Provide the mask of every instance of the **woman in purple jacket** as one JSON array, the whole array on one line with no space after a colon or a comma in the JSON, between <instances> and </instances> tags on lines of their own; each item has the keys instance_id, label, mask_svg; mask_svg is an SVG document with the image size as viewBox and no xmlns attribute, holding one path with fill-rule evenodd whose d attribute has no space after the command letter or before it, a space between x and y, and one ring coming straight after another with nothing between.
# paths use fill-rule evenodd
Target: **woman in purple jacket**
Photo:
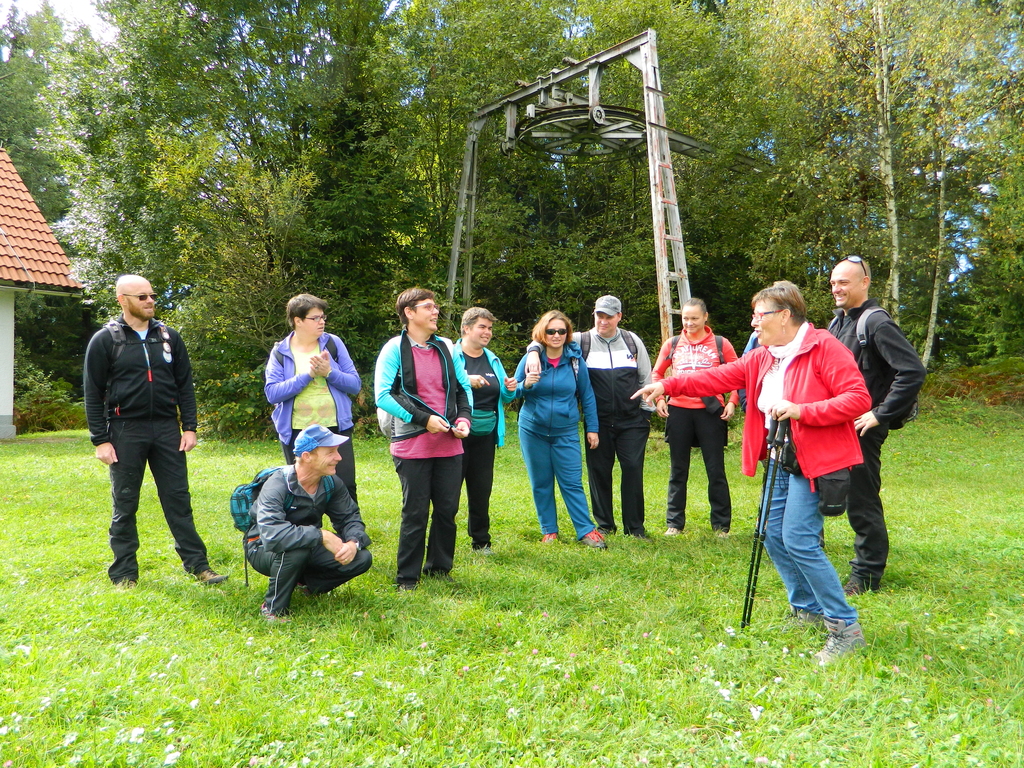
<instances>
[{"instance_id":1,"label":"woman in purple jacket","mask_svg":"<svg viewBox=\"0 0 1024 768\"><path fill-rule=\"evenodd\" d=\"M287 304L287 320L293 331L272 348L266 367L265 397L274 406L272 420L280 440L286 462L290 465L295 463L293 448L296 437L306 427L314 423L323 425L335 433L352 437L351 396L360 393L361 381L344 344L339 337L325 332L327 302L309 294L301 294L292 298ZM350 438L339 449L342 459L336 473L356 501L356 490L353 443Z\"/></svg>"}]
</instances>

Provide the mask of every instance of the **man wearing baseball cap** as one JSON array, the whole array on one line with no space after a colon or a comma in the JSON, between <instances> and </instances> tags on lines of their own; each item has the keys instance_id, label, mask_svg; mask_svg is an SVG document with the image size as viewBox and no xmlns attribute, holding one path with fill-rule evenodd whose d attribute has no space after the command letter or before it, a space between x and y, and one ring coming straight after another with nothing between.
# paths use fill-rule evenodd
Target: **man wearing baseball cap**
<instances>
[{"instance_id":1,"label":"man wearing baseball cap","mask_svg":"<svg viewBox=\"0 0 1024 768\"><path fill-rule=\"evenodd\" d=\"M246 534L246 557L255 570L271 578L261 610L262 617L271 622L286 621L292 593L297 585L302 585L308 595L324 594L367 571L371 565L370 542L358 509L343 483L335 481L336 466L342 460L337 448L350 438L332 432L319 424L312 424L299 434L294 445L295 463L267 477L253 506L254 524ZM322 527L323 514L328 516L334 528L333 532Z\"/></svg>"}]
</instances>

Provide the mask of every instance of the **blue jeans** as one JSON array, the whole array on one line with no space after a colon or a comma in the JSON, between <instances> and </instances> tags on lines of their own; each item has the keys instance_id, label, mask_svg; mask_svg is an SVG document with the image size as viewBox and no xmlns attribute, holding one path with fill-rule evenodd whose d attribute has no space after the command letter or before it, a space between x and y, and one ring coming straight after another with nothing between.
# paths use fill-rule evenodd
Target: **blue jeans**
<instances>
[{"instance_id":1,"label":"blue jeans","mask_svg":"<svg viewBox=\"0 0 1024 768\"><path fill-rule=\"evenodd\" d=\"M574 526L577 540L594 530L582 484L582 460L578 433L555 436L544 436L533 433L520 426L519 433L521 447L533 493L534 501L542 534L558 533L554 488L556 478L570 518Z\"/></svg>"},{"instance_id":2,"label":"blue jeans","mask_svg":"<svg viewBox=\"0 0 1024 768\"><path fill-rule=\"evenodd\" d=\"M857 621L857 611L846 600L843 588L837 573L821 546L823 517L818 510L818 494L811 491L808 478L788 474L780 469L776 477L768 519L765 546L786 587L790 604L796 609L822 615L833 620L841 620L851 623ZM770 464L766 471L771 472Z\"/></svg>"}]
</instances>

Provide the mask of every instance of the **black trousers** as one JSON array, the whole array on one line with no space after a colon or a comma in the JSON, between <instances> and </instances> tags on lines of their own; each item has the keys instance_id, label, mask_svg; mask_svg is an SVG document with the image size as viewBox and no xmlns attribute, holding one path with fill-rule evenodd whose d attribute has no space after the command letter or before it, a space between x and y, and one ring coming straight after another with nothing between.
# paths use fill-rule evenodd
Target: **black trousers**
<instances>
[{"instance_id":1,"label":"black trousers","mask_svg":"<svg viewBox=\"0 0 1024 768\"><path fill-rule=\"evenodd\" d=\"M645 535L645 505L643 480L645 452L651 426L646 420L641 424L624 427L600 425L599 430L599 444L597 449L586 448L586 460L591 503L594 518L598 527L612 531L616 530L612 501L612 470L617 457L621 471L620 494L623 532L628 535Z\"/></svg>"},{"instance_id":2,"label":"black trousers","mask_svg":"<svg viewBox=\"0 0 1024 768\"><path fill-rule=\"evenodd\" d=\"M850 561L852 575L871 587L876 589L880 582L886 566L889 550L889 541L880 494L881 448L888 435L888 426L878 425L859 438L864 459L864 463L853 468L851 472L851 486L848 498L848 519L856 535L854 543L855 558Z\"/></svg>"},{"instance_id":3,"label":"black trousers","mask_svg":"<svg viewBox=\"0 0 1024 768\"><path fill-rule=\"evenodd\" d=\"M458 509L462 477L462 455L442 458L410 459L393 458L403 491L402 520L398 545L396 584L417 584L422 572L429 575L448 573L453 565L456 540L455 517Z\"/></svg>"},{"instance_id":4,"label":"black trousers","mask_svg":"<svg viewBox=\"0 0 1024 768\"><path fill-rule=\"evenodd\" d=\"M465 485L468 504L468 531L474 549L480 549L491 545L489 529L489 504L493 485L495 453L497 442L497 426L490 434L477 436L471 435L463 439L464 450L462 468L462 479Z\"/></svg>"},{"instance_id":5,"label":"black trousers","mask_svg":"<svg viewBox=\"0 0 1024 768\"><path fill-rule=\"evenodd\" d=\"M260 539L245 544L246 557L256 571L270 578L264 602L270 612L279 615L287 613L292 595L297 583L302 582L312 594L323 594L368 571L372 564L372 554L367 550L359 550L351 563L343 565L336 561L330 551L321 545L310 548L298 548L281 552L270 552L263 545Z\"/></svg>"},{"instance_id":6,"label":"black trousers","mask_svg":"<svg viewBox=\"0 0 1024 768\"><path fill-rule=\"evenodd\" d=\"M347 488L353 500L357 502L356 489L356 478L352 435L353 427L343 430L335 426L328 429L336 434L348 436L350 439L337 448L342 459L336 468L336 476ZM280 442L286 463L294 466L295 460L293 448L296 440L301 430L293 430L289 443Z\"/></svg>"},{"instance_id":7,"label":"black trousers","mask_svg":"<svg viewBox=\"0 0 1024 768\"><path fill-rule=\"evenodd\" d=\"M692 409L669 406L669 414L666 424L666 438L670 447L671 468L669 477L666 521L668 526L683 530L686 522L687 486L690 466L691 450L695 443L699 445L703 456L708 482L708 493L711 527L716 530L729 531L731 524L731 497L725 469L724 452L728 423L704 409Z\"/></svg>"},{"instance_id":8,"label":"black trousers","mask_svg":"<svg viewBox=\"0 0 1024 768\"><path fill-rule=\"evenodd\" d=\"M177 419L123 420L110 422L110 439L119 460L109 467L112 493L113 513L108 539L115 558L107 572L113 583L138 579L139 569L137 558L139 543L136 518L144 473L147 463L155 483L165 519L174 539L176 550L187 573L198 573L209 568L206 546L195 529L188 480L186 454L179 450L181 434Z\"/></svg>"}]
</instances>

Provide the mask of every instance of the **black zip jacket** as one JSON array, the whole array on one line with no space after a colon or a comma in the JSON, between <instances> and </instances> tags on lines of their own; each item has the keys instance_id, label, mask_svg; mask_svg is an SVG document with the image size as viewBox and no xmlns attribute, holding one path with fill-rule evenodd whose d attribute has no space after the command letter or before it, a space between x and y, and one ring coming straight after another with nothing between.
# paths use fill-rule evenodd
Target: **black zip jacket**
<instances>
[{"instance_id":1,"label":"black zip jacket","mask_svg":"<svg viewBox=\"0 0 1024 768\"><path fill-rule=\"evenodd\" d=\"M143 419L180 418L182 431L195 431L197 427L197 413L191 366L184 343L176 331L165 326L169 339L165 342L161 332L161 323L151 319L145 344L121 316L117 320L124 332L125 347L115 361L113 335L105 328L100 329L88 343L84 368L84 389L86 414L92 442L95 446L110 441L108 428L109 422L121 419Z\"/></svg>"},{"instance_id":2,"label":"black zip jacket","mask_svg":"<svg viewBox=\"0 0 1024 768\"><path fill-rule=\"evenodd\" d=\"M926 370L916 352L894 321L883 313L873 313L869 318L865 329L868 342L867 347L861 348L857 338L856 325L861 314L866 308L880 305L873 299L869 299L848 313L840 309L835 311L839 323L832 329L832 334L854 354L872 400L872 411L881 425L888 425L893 418L905 414L914 401L925 380Z\"/></svg>"}]
</instances>

